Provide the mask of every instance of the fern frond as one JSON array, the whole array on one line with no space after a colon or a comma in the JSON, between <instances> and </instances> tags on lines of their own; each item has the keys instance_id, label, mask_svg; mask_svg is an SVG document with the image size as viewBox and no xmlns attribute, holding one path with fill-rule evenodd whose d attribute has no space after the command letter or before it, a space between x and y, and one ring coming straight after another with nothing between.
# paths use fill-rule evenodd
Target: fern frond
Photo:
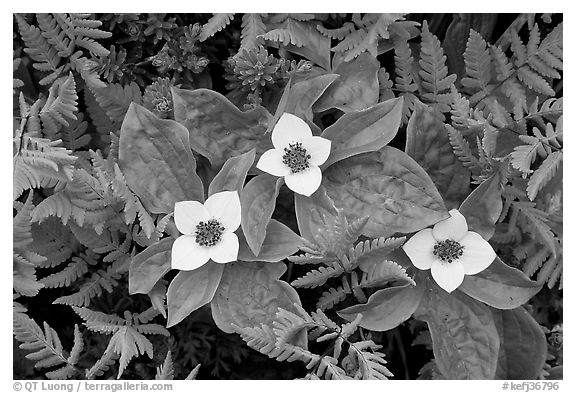
<instances>
[{"instance_id":1,"label":"fern frond","mask_svg":"<svg viewBox=\"0 0 576 393\"><path fill-rule=\"evenodd\" d=\"M174 380L174 368L170 349L166 355L165 359L162 365L156 368L157 371L155 376L155 380Z\"/></svg>"},{"instance_id":2,"label":"fern frond","mask_svg":"<svg viewBox=\"0 0 576 393\"><path fill-rule=\"evenodd\" d=\"M340 43L331 49L333 51L339 53L346 52L361 45L361 44L367 35L367 31L364 29L358 29L347 35L345 37Z\"/></svg>"},{"instance_id":3,"label":"fern frond","mask_svg":"<svg viewBox=\"0 0 576 393\"><path fill-rule=\"evenodd\" d=\"M301 332L306 330L311 327L315 327L317 325L308 314L304 312L304 317L281 308L278 311L275 318L272 323L274 334L276 335L277 341L276 345L280 346L291 343Z\"/></svg>"},{"instance_id":4,"label":"fern frond","mask_svg":"<svg viewBox=\"0 0 576 393\"><path fill-rule=\"evenodd\" d=\"M206 24L202 26L202 29L199 36L199 40L200 42L204 41L213 35L227 26L234 17L234 13L220 13L218 14L214 14Z\"/></svg>"},{"instance_id":5,"label":"fern frond","mask_svg":"<svg viewBox=\"0 0 576 393\"><path fill-rule=\"evenodd\" d=\"M110 132L117 132L120 128L120 123L112 121L97 101L94 94L88 89L84 89L84 101L86 105L88 114L92 124L94 125L98 133L98 137L107 147L110 143ZM106 153L108 149L104 149L104 153Z\"/></svg>"},{"instance_id":6,"label":"fern frond","mask_svg":"<svg viewBox=\"0 0 576 393\"><path fill-rule=\"evenodd\" d=\"M133 102L137 104L142 104L142 94L139 87L135 82L132 82L128 85L123 85L116 83L109 83L106 87L93 91L96 100L102 109L104 110L111 121L118 124L122 123L129 106Z\"/></svg>"},{"instance_id":7,"label":"fern frond","mask_svg":"<svg viewBox=\"0 0 576 393\"><path fill-rule=\"evenodd\" d=\"M45 128L55 136L57 135L61 126L69 126L67 119L75 120L77 119L74 114L77 110L77 102L76 85L71 71L65 80L59 79L52 84L49 91L49 95L39 114Z\"/></svg>"},{"instance_id":8,"label":"fern frond","mask_svg":"<svg viewBox=\"0 0 576 393\"><path fill-rule=\"evenodd\" d=\"M348 287L340 286L336 288L328 288L328 291L323 292L318 301L316 307L321 310L325 310L333 308L337 304L343 301L348 295L352 293L351 289Z\"/></svg>"},{"instance_id":9,"label":"fern frond","mask_svg":"<svg viewBox=\"0 0 576 393\"><path fill-rule=\"evenodd\" d=\"M345 22L341 27L334 29L328 29L320 24L316 25L317 30L323 35L327 37L333 39L342 40L350 33L355 30L353 23L349 22Z\"/></svg>"},{"instance_id":10,"label":"fern frond","mask_svg":"<svg viewBox=\"0 0 576 393\"><path fill-rule=\"evenodd\" d=\"M414 61L410 47L406 40L394 40L394 47L395 55L394 53L395 73L395 87L402 92L412 93L418 90L418 88L414 80L412 73L412 62Z\"/></svg>"},{"instance_id":11,"label":"fern frond","mask_svg":"<svg viewBox=\"0 0 576 393\"><path fill-rule=\"evenodd\" d=\"M323 285L328 279L340 276L344 272L344 268L340 264L336 264L336 263L331 266L326 267L322 266L316 270L312 270L308 272L305 276L299 278L291 282L291 285L297 287L314 288L318 286Z\"/></svg>"},{"instance_id":12,"label":"fern frond","mask_svg":"<svg viewBox=\"0 0 576 393\"><path fill-rule=\"evenodd\" d=\"M376 259L381 260L389 254L403 245L406 240L405 236L396 238L392 237L386 238L382 237L376 239L361 241L355 247L351 248L348 254L348 257L351 262L356 265L363 261Z\"/></svg>"},{"instance_id":13,"label":"fern frond","mask_svg":"<svg viewBox=\"0 0 576 393\"><path fill-rule=\"evenodd\" d=\"M537 209L533 202L517 201L512 204L512 210L518 210L519 214L520 225L522 225L525 232L530 233L542 244L546 246L556 256L556 243L557 241L550 227L547 223L547 214L541 210Z\"/></svg>"},{"instance_id":14,"label":"fern frond","mask_svg":"<svg viewBox=\"0 0 576 393\"><path fill-rule=\"evenodd\" d=\"M129 312L125 312L125 319L121 318L115 315L111 315L84 308L73 307L73 309L81 318L85 320L85 324L89 330L96 332L107 334L113 334L106 349L104 354L112 352L120 355L119 371L117 377L118 380L128 364L134 356L147 354L150 359L153 355L153 348L152 344L143 334L160 334L168 336L169 332L160 325L150 324L139 324L137 316L133 317Z\"/></svg>"},{"instance_id":15,"label":"fern frond","mask_svg":"<svg viewBox=\"0 0 576 393\"><path fill-rule=\"evenodd\" d=\"M78 330L78 325L75 326L74 345L72 352L69 357L65 354L59 337L55 330L50 327L45 321L44 324L44 332L36 322L23 313L13 312L13 330L15 338L22 343L19 347L22 349L32 351L26 357L35 362L35 368L47 368L57 366L64 366L57 370L47 373L47 377L57 379L67 378L75 375L78 371L75 367L79 354L83 349L82 337Z\"/></svg>"},{"instance_id":16,"label":"fern frond","mask_svg":"<svg viewBox=\"0 0 576 393\"><path fill-rule=\"evenodd\" d=\"M527 67L520 67L517 72L518 79L531 89L536 92L551 96L555 96L555 92L546 80L536 72Z\"/></svg>"},{"instance_id":17,"label":"fern frond","mask_svg":"<svg viewBox=\"0 0 576 393\"><path fill-rule=\"evenodd\" d=\"M129 188L126 182L125 178L117 164L114 164L114 169L115 177L112 183L112 188L114 192L114 195L122 199L125 204L124 209L126 224L133 224L137 216L147 238L149 238L156 232L154 221L150 214L141 203L139 199Z\"/></svg>"},{"instance_id":18,"label":"fern frond","mask_svg":"<svg viewBox=\"0 0 576 393\"><path fill-rule=\"evenodd\" d=\"M197 376L201 365L199 364L194 367L189 374L185 379L186 380L195 380Z\"/></svg>"},{"instance_id":19,"label":"fern frond","mask_svg":"<svg viewBox=\"0 0 576 393\"><path fill-rule=\"evenodd\" d=\"M361 288L370 288L382 286L392 281L398 281L412 284L413 285L417 285L414 281L407 273L403 267L393 261L383 260L381 263L372 265L367 272L364 273L360 283Z\"/></svg>"},{"instance_id":20,"label":"fern frond","mask_svg":"<svg viewBox=\"0 0 576 393\"><path fill-rule=\"evenodd\" d=\"M301 29L296 26L297 22L291 19L287 19L282 25L282 27L268 31L263 35L261 37L266 40L282 43L285 47L290 44L300 47L304 46L307 42L307 37L303 35Z\"/></svg>"},{"instance_id":21,"label":"fern frond","mask_svg":"<svg viewBox=\"0 0 576 393\"><path fill-rule=\"evenodd\" d=\"M526 260L525 261L522 269L528 277L532 276L542 265L546 261L550 258L552 254L548 248L541 247L532 243L527 251L530 253L525 256Z\"/></svg>"},{"instance_id":22,"label":"fern frond","mask_svg":"<svg viewBox=\"0 0 576 393\"><path fill-rule=\"evenodd\" d=\"M37 267L46 268L58 266L69 259L72 254L77 252L79 245L67 226L63 225L59 220L52 218L46 220L40 224L36 223L32 224L32 236L34 240L28 249L42 254L47 260Z\"/></svg>"},{"instance_id":23,"label":"fern frond","mask_svg":"<svg viewBox=\"0 0 576 393\"><path fill-rule=\"evenodd\" d=\"M68 149L74 152L79 149L86 146L92 139L91 135L86 133L88 126L88 122L84 121L84 117L83 113L79 113L75 121L70 122L69 126L65 127L61 132L63 145Z\"/></svg>"},{"instance_id":24,"label":"fern frond","mask_svg":"<svg viewBox=\"0 0 576 393\"><path fill-rule=\"evenodd\" d=\"M550 181L557 171L563 160L563 151L555 151L550 154L534 172L528 181L527 192L528 198L532 201L535 199L539 191Z\"/></svg>"},{"instance_id":25,"label":"fern frond","mask_svg":"<svg viewBox=\"0 0 576 393\"><path fill-rule=\"evenodd\" d=\"M24 249L23 252L26 255L21 255L13 250L13 290L20 295L32 297L38 294L39 290L43 288L43 285L37 281L35 273L36 273L36 262L40 263L41 260L36 261L31 259L37 255L27 253Z\"/></svg>"},{"instance_id":26,"label":"fern frond","mask_svg":"<svg viewBox=\"0 0 576 393\"><path fill-rule=\"evenodd\" d=\"M39 280L46 288L56 288L65 286L69 286L75 281L86 273L88 272L88 265L85 260L79 257L74 257L70 263L66 267L60 271L52 274Z\"/></svg>"},{"instance_id":27,"label":"fern frond","mask_svg":"<svg viewBox=\"0 0 576 393\"><path fill-rule=\"evenodd\" d=\"M371 340L365 340L367 341L355 342L350 345L351 352L355 354L359 366L359 370L363 379L373 379L386 380L394 375L384 365L388 363L384 360L385 354L376 351L382 347L376 344Z\"/></svg>"},{"instance_id":28,"label":"fern frond","mask_svg":"<svg viewBox=\"0 0 576 393\"><path fill-rule=\"evenodd\" d=\"M267 14L250 13L246 13L242 15L241 34L241 39L240 48L248 50L252 48L257 48L265 43L260 36L266 33L266 27L262 20L262 16Z\"/></svg>"},{"instance_id":29,"label":"fern frond","mask_svg":"<svg viewBox=\"0 0 576 393\"><path fill-rule=\"evenodd\" d=\"M61 192L58 192L46 198L35 207L33 215L33 221L41 223L50 216L54 216L60 218L63 224L66 225L72 216L79 225L83 225L85 217L85 210L78 207L72 204L65 191Z\"/></svg>"},{"instance_id":30,"label":"fern frond","mask_svg":"<svg viewBox=\"0 0 576 393\"><path fill-rule=\"evenodd\" d=\"M452 146L454 153L462 163L464 166L470 169L479 168L480 164L477 157L473 154L468 142L460 132L450 125L446 124L445 126L448 132L450 145Z\"/></svg>"},{"instance_id":31,"label":"fern frond","mask_svg":"<svg viewBox=\"0 0 576 393\"><path fill-rule=\"evenodd\" d=\"M128 260L119 260L112 264L105 270L100 270L92 274L83 284L75 294L62 296L56 299L52 304L63 304L71 306L84 307L88 306L93 298L101 295L104 289L110 294L117 285L122 273L119 272L125 272L125 265Z\"/></svg>"},{"instance_id":32,"label":"fern frond","mask_svg":"<svg viewBox=\"0 0 576 393\"><path fill-rule=\"evenodd\" d=\"M462 86L472 89L474 93L470 100L471 104L475 104L488 95L489 95L493 87L489 83L491 79L491 61L489 52L487 48L487 44L481 35L472 29L470 29L470 34L464 54L465 69L468 77L462 78Z\"/></svg>"},{"instance_id":33,"label":"fern frond","mask_svg":"<svg viewBox=\"0 0 576 393\"><path fill-rule=\"evenodd\" d=\"M51 72L45 77L38 82L42 85L46 85L51 83L59 77L66 64L60 65L62 58L55 47L50 44L43 34L42 30L38 27L29 25L21 15L15 15L18 25L20 34L26 46L24 50L35 62L33 65L34 68L44 72Z\"/></svg>"},{"instance_id":34,"label":"fern frond","mask_svg":"<svg viewBox=\"0 0 576 393\"><path fill-rule=\"evenodd\" d=\"M16 215L13 219L13 249L25 248L34 241L31 233L31 219L34 206L32 201L34 193L30 192L24 204L20 204L19 208L15 202L15 206L18 210Z\"/></svg>"},{"instance_id":35,"label":"fern frond","mask_svg":"<svg viewBox=\"0 0 576 393\"><path fill-rule=\"evenodd\" d=\"M48 139L24 134L21 138L17 136L14 140L16 152L13 158L13 176L14 186L13 195L15 200L24 190L42 187L53 187L60 181L68 181L72 179L73 165L77 158L73 155L71 151L59 146L61 141L60 140L52 141Z\"/></svg>"},{"instance_id":36,"label":"fern frond","mask_svg":"<svg viewBox=\"0 0 576 393\"><path fill-rule=\"evenodd\" d=\"M85 374L85 378L88 380L94 379L96 377L102 376L105 372L109 370L111 366L115 363L119 356L117 353L110 351L106 351L102 356L91 368L86 370Z\"/></svg>"},{"instance_id":37,"label":"fern frond","mask_svg":"<svg viewBox=\"0 0 576 393\"><path fill-rule=\"evenodd\" d=\"M318 355L314 354L307 350L295 345L289 344L278 346L275 344L277 339L271 327L264 324L260 326L250 327L242 327L234 326L235 330L242 338L246 342L248 346L269 357L281 361L286 361L290 362L298 360L306 363L306 367L310 369L318 364L322 358Z\"/></svg>"},{"instance_id":38,"label":"fern frond","mask_svg":"<svg viewBox=\"0 0 576 393\"><path fill-rule=\"evenodd\" d=\"M449 105L452 100L450 95L442 92L449 90L456 80L457 76L454 74L448 75L448 69L446 65L446 57L441 46L439 39L429 31L427 22L424 20L422 30L422 41L420 58L419 63L421 67L419 74L421 78L421 84L424 91L423 97L437 104L438 109L442 112L448 112L450 109Z\"/></svg>"}]
</instances>

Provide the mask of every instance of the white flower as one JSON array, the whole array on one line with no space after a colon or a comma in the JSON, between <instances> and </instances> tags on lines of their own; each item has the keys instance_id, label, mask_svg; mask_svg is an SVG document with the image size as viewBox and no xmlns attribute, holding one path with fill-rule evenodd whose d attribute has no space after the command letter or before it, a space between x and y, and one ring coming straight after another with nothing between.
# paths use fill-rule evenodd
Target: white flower
<instances>
[{"instance_id":1,"label":"white flower","mask_svg":"<svg viewBox=\"0 0 576 393\"><path fill-rule=\"evenodd\" d=\"M319 166L327 160L330 153L331 141L321 137L313 136L310 128L305 121L292 114L284 113L273 129L271 138L274 148L267 151L261 156L256 167L275 176L283 177L287 186L296 193L309 196L317 190L322 180L322 174Z\"/></svg>"},{"instance_id":2,"label":"white flower","mask_svg":"<svg viewBox=\"0 0 576 393\"><path fill-rule=\"evenodd\" d=\"M203 204L197 201L183 201L175 203L174 218L176 227L183 235L177 238L172 246L171 265L172 269L187 270L194 270L203 265L211 259L217 263L226 263L236 261L239 248L238 236L234 233L238 228L241 221L241 208L239 194L235 191L224 191L212 195Z\"/></svg>"},{"instance_id":3,"label":"white flower","mask_svg":"<svg viewBox=\"0 0 576 393\"><path fill-rule=\"evenodd\" d=\"M427 228L418 232L404 244L403 248L416 268L423 270L431 269L432 276L439 286L449 292L455 290L463 281L465 275L474 275L486 269L494 260L496 255L491 245L476 232L468 231L468 226L465 218L458 210L454 209L449 212L451 217L434 225L433 229Z\"/></svg>"}]
</instances>

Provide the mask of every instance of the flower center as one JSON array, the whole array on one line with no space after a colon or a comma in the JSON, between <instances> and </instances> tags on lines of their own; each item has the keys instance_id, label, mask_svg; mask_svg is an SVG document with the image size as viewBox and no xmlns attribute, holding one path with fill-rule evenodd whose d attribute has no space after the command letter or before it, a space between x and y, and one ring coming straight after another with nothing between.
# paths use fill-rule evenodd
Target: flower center
<instances>
[{"instance_id":1,"label":"flower center","mask_svg":"<svg viewBox=\"0 0 576 393\"><path fill-rule=\"evenodd\" d=\"M301 172L308 168L309 168L309 162L311 155L307 153L307 151L299 141L295 143L290 143L288 147L284 148L283 163L287 165L291 169L292 173L296 173Z\"/></svg>"},{"instance_id":2,"label":"flower center","mask_svg":"<svg viewBox=\"0 0 576 393\"><path fill-rule=\"evenodd\" d=\"M219 221L215 219L210 219L206 222L201 221L197 224L195 234L195 239L196 243L202 246L208 247L213 246L219 242L225 229Z\"/></svg>"},{"instance_id":3,"label":"flower center","mask_svg":"<svg viewBox=\"0 0 576 393\"><path fill-rule=\"evenodd\" d=\"M434 246L433 254L443 261L443 262L450 263L458 259L463 255L463 251L464 247L456 241L449 239L443 241L438 241Z\"/></svg>"}]
</instances>

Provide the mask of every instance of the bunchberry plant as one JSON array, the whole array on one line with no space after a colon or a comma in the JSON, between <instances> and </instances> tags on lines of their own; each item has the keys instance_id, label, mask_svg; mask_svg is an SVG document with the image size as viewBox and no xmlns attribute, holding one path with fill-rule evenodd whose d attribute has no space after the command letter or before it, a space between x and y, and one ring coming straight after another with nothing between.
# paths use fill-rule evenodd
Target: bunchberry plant
<instances>
[{"instance_id":1,"label":"bunchberry plant","mask_svg":"<svg viewBox=\"0 0 576 393\"><path fill-rule=\"evenodd\" d=\"M13 15L13 314L15 379L486 379L523 380L563 378L563 14L386 14L360 13L128 14L22 13Z\"/></svg>"}]
</instances>

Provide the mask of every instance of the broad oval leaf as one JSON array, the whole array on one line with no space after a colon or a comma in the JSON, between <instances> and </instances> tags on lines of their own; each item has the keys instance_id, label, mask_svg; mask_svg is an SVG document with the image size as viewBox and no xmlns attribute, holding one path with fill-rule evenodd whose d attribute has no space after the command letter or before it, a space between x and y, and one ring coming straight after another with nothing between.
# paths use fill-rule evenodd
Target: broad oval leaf
<instances>
[{"instance_id":1,"label":"broad oval leaf","mask_svg":"<svg viewBox=\"0 0 576 393\"><path fill-rule=\"evenodd\" d=\"M199 177L196 173L196 163L190 148L188 132L182 125L172 120L162 120L140 105L132 103L127 112L121 127L119 142L119 166L125 176L128 186L140 199L145 208L153 214L173 212L175 201L192 200L203 201L204 196L203 185Z\"/></svg>"},{"instance_id":2,"label":"broad oval leaf","mask_svg":"<svg viewBox=\"0 0 576 393\"><path fill-rule=\"evenodd\" d=\"M397 98L382 102L365 110L346 113L341 117L332 125L324 130L321 136L332 141L332 152L323 167L328 167L334 163L349 157L363 153L375 151L379 150L389 143L396 135L400 125L403 103L403 98Z\"/></svg>"},{"instance_id":3,"label":"broad oval leaf","mask_svg":"<svg viewBox=\"0 0 576 393\"><path fill-rule=\"evenodd\" d=\"M237 191L240 195L247 175L247 174L253 163L255 158L256 150L253 149L248 152L228 159L209 185L208 195L210 196L215 193L225 191Z\"/></svg>"},{"instance_id":4,"label":"broad oval leaf","mask_svg":"<svg viewBox=\"0 0 576 393\"><path fill-rule=\"evenodd\" d=\"M172 88L174 107L174 119L188 129L192 149L208 158L213 167L220 167L228 158L248 152L255 147L257 160L265 150L273 148L270 138L265 132L272 117L270 113L262 106L245 112L241 111L225 97L215 91L207 89L188 90Z\"/></svg>"},{"instance_id":5,"label":"broad oval leaf","mask_svg":"<svg viewBox=\"0 0 576 393\"><path fill-rule=\"evenodd\" d=\"M500 345L500 338L490 308L458 291L449 294L434 283L432 279L428 277L426 290L419 307L413 317L427 322L432 339L434 357L439 370L446 379L494 379L498 360Z\"/></svg>"},{"instance_id":6,"label":"broad oval leaf","mask_svg":"<svg viewBox=\"0 0 576 393\"><path fill-rule=\"evenodd\" d=\"M282 260L295 253L303 244L302 239L288 227L281 222L271 219L268 224L266 231L266 235L260 249L258 256L255 256L249 247L242 231L236 231L239 240L239 247L238 260L245 261L277 262Z\"/></svg>"},{"instance_id":7,"label":"broad oval leaf","mask_svg":"<svg viewBox=\"0 0 576 393\"><path fill-rule=\"evenodd\" d=\"M266 230L276 205L276 201L283 179L266 174L261 174L251 179L243 189L240 197L242 209L241 214L241 219L242 231L249 246L254 255L258 256L266 235Z\"/></svg>"},{"instance_id":8,"label":"broad oval leaf","mask_svg":"<svg viewBox=\"0 0 576 393\"><path fill-rule=\"evenodd\" d=\"M226 266L218 289L211 303L212 314L217 326L226 333L233 333L232 324L242 327L251 327L266 323L271 326L279 307L295 312L294 303L301 304L296 290L287 283L279 279L286 270L284 263L270 264L259 262L234 262Z\"/></svg>"},{"instance_id":9,"label":"broad oval leaf","mask_svg":"<svg viewBox=\"0 0 576 393\"><path fill-rule=\"evenodd\" d=\"M533 380L538 379L543 368L548 352L548 347L545 335L540 326L528 312L522 306L512 310L492 310L494 317L500 336L500 351L497 370L495 378L499 379L516 380Z\"/></svg>"},{"instance_id":10,"label":"broad oval leaf","mask_svg":"<svg viewBox=\"0 0 576 393\"><path fill-rule=\"evenodd\" d=\"M449 217L441 197L428 175L416 162L405 153L388 145L379 151L367 153L345 159L329 167L324 173L323 184L337 208L343 208L349 220L369 216L369 220L364 229L363 234L371 238L387 237L395 233L406 233L415 232Z\"/></svg>"},{"instance_id":11,"label":"broad oval leaf","mask_svg":"<svg viewBox=\"0 0 576 393\"><path fill-rule=\"evenodd\" d=\"M175 238L169 237L151 245L135 256L130 263L129 272L129 294L141 293L146 294L151 290L159 279L171 269L171 251Z\"/></svg>"},{"instance_id":12,"label":"broad oval leaf","mask_svg":"<svg viewBox=\"0 0 576 393\"><path fill-rule=\"evenodd\" d=\"M499 170L482 183L463 201L458 210L464 215L468 224L469 230L479 233L485 240L489 240L493 235L495 231L495 224L501 213L503 205L502 200L502 176Z\"/></svg>"},{"instance_id":13,"label":"broad oval leaf","mask_svg":"<svg viewBox=\"0 0 576 393\"><path fill-rule=\"evenodd\" d=\"M498 309L513 309L525 303L533 296L541 290L542 284L532 281L521 271L507 265L497 256L492 264L485 270L475 275L467 275L461 285L458 289L475 299L476 299Z\"/></svg>"},{"instance_id":14,"label":"broad oval leaf","mask_svg":"<svg viewBox=\"0 0 576 393\"><path fill-rule=\"evenodd\" d=\"M312 121L312 106L328 87L331 84L339 77L335 74L323 74L291 84L290 94L286 103L285 111L307 120Z\"/></svg>"},{"instance_id":15,"label":"broad oval leaf","mask_svg":"<svg viewBox=\"0 0 576 393\"><path fill-rule=\"evenodd\" d=\"M417 308L422 298L423 292L423 287L408 284L403 286L386 288L377 291L368 298L367 303L355 305L344 309L337 312L339 316L349 321L354 320L358 314L362 314L360 326L367 329L375 331L384 331L392 329L409 319Z\"/></svg>"},{"instance_id":16,"label":"broad oval leaf","mask_svg":"<svg viewBox=\"0 0 576 393\"><path fill-rule=\"evenodd\" d=\"M305 22L294 20L290 20L291 28L292 32L299 35L305 41L305 45L297 46L290 43L285 46L286 50L302 56L305 58L310 60L327 71L330 67L330 38L323 35L317 30L315 25Z\"/></svg>"},{"instance_id":17,"label":"broad oval leaf","mask_svg":"<svg viewBox=\"0 0 576 393\"><path fill-rule=\"evenodd\" d=\"M210 261L199 268L191 271L180 271L171 282L168 288L166 302L167 300L168 316L167 327L173 326L179 323L191 313L211 301L218 287L224 270L225 264L220 264Z\"/></svg>"},{"instance_id":18,"label":"broad oval leaf","mask_svg":"<svg viewBox=\"0 0 576 393\"><path fill-rule=\"evenodd\" d=\"M435 110L416 100L414 107L414 111L408 120L405 152L415 160L429 174L445 201L460 202L468 193L470 185L470 173L454 154L448 138L448 134L444 126L443 117Z\"/></svg>"},{"instance_id":19,"label":"broad oval leaf","mask_svg":"<svg viewBox=\"0 0 576 393\"><path fill-rule=\"evenodd\" d=\"M336 108L346 112L363 110L377 104L379 95L378 71L380 67L378 60L367 53L363 53L351 61L340 63L333 72L340 76L324 93L313 106L314 112L321 112L331 108Z\"/></svg>"},{"instance_id":20,"label":"broad oval leaf","mask_svg":"<svg viewBox=\"0 0 576 393\"><path fill-rule=\"evenodd\" d=\"M338 214L334 203L326 193L326 189L321 185L318 190L309 197L294 193L294 198L295 210L299 231L302 237L312 242L319 243L317 237L324 227L325 223L323 216L327 214L337 216Z\"/></svg>"}]
</instances>

